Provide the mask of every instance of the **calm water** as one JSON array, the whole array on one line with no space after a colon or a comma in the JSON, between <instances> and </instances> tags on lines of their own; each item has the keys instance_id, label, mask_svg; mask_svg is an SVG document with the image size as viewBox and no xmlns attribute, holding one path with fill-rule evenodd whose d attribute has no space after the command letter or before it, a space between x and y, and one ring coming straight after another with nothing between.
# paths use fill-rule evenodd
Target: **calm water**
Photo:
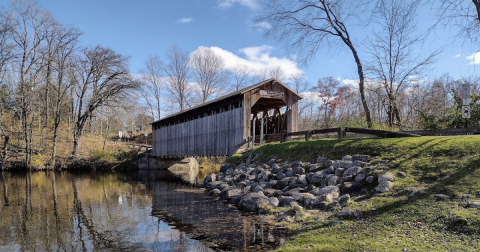
<instances>
[{"instance_id":1,"label":"calm water","mask_svg":"<svg viewBox=\"0 0 480 252\"><path fill-rule=\"evenodd\" d=\"M274 248L285 240L273 228L263 223L256 216L245 216L234 209L212 200L199 189L165 181L162 171L138 171L130 174L112 173L78 173L64 172L0 173L0 251L265 251Z\"/></svg>"}]
</instances>

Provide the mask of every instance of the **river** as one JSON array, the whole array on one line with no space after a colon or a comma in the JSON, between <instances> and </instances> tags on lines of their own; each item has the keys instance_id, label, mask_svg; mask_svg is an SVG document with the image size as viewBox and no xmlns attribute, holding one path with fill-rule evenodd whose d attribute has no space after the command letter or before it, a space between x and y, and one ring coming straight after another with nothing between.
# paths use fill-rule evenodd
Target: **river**
<instances>
[{"instance_id":1,"label":"river","mask_svg":"<svg viewBox=\"0 0 480 252\"><path fill-rule=\"evenodd\" d=\"M79 172L38 172L26 173L2 172L0 176L0 251L267 251L273 249L283 243L286 237L271 226L261 220L259 216L245 215L234 208L212 199L200 189L180 183L174 183L164 176L164 171L139 171L125 173Z\"/></svg>"}]
</instances>

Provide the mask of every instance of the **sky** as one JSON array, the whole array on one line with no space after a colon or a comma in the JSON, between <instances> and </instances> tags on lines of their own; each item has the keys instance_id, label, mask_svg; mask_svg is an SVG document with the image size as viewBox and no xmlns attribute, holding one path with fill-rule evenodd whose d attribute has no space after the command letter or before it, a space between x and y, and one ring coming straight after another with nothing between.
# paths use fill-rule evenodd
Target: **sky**
<instances>
[{"instance_id":1,"label":"sky","mask_svg":"<svg viewBox=\"0 0 480 252\"><path fill-rule=\"evenodd\" d=\"M55 18L64 24L73 25L83 32L80 43L84 46L92 46L99 45L112 48L119 53L130 57L130 71L134 74L138 74L148 56L153 54L164 55L167 50L175 44L190 53L199 47L211 47L224 58L226 67L231 69L238 63L248 65L256 69L265 68L282 67L288 77L303 72L309 84L315 84L319 78L330 76L347 83L357 78L356 70L352 55L344 45L333 49L321 48L312 60L305 65L297 62L295 55L289 55L280 43L263 35L270 23L253 23L254 16L262 12L261 0L177 0L173 1L141 0L37 0L38 4L52 13ZM473 54L478 51L478 47L455 37L455 29L445 30L441 27L432 34L432 39L421 47L416 49L419 56L440 47L444 48L434 66L428 73L426 78L434 78L446 73L455 78L460 78L475 75L478 71L476 64L480 64L480 56L472 58ZM352 32L353 37L362 38L355 41L362 56L366 53L362 46L368 38L361 29ZM435 22L435 17L423 10L420 14L420 24ZM0 0L0 5L4 6L8 5L8 0Z\"/></svg>"}]
</instances>

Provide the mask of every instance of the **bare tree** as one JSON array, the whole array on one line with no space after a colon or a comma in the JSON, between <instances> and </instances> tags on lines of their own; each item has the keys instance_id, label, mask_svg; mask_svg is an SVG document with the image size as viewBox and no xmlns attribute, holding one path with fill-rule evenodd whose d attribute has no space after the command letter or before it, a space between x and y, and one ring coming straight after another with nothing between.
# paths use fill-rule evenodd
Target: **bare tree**
<instances>
[{"instance_id":1,"label":"bare tree","mask_svg":"<svg viewBox=\"0 0 480 252\"><path fill-rule=\"evenodd\" d=\"M423 35L417 32L416 19L418 15L417 10L420 0L379 0L375 9L375 13L378 17L377 21L380 31L375 33L374 39L370 42L370 50L372 59L366 68L367 72L372 75L372 79L381 83L386 93L388 124L391 127L395 125L402 127L402 122L401 113L398 101L399 91L409 86L409 84L418 81L418 77L434 62L435 57L440 51L436 51L419 60L418 53L413 52L413 47L418 45L423 42Z\"/></svg>"},{"instance_id":2,"label":"bare tree","mask_svg":"<svg viewBox=\"0 0 480 252\"><path fill-rule=\"evenodd\" d=\"M209 98L220 90L226 87L228 81L228 77L227 73L224 69L225 64L223 58L215 53L211 48L199 47L194 51L190 57L190 65L192 69L192 74L193 78L200 86L202 94L202 103L205 103Z\"/></svg>"},{"instance_id":3,"label":"bare tree","mask_svg":"<svg viewBox=\"0 0 480 252\"><path fill-rule=\"evenodd\" d=\"M252 73L252 70L247 67L246 65L238 64L234 67L233 72L233 86L235 87L235 91L237 91L247 86L251 81L249 77Z\"/></svg>"},{"instance_id":4,"label":"bare tree","mask_svg":"<svg viewBox=\"0 0 480 252\"><path fill-rule=\"evenodd\" d=\"M75 157L78 153L78 149L82 132L87 121L99 107L127 92L138 89L138 83L132 80L128 72L127 59L121 55L116 53L111 49L97 46L93 48L87 48L83 50L83 54L80 60L80 67L78 75L78 86L76 92L76 97L77 105L75 114L76 120L73 133L74 141L72 153Z\"/></svg>"},{"instance_id":5,"label":"bare tree","mask_svg":"<svg viewBox=\"0 0 480 252\"><path fill-rule=\"evenodd\" d=\"M25 144L25 151L26 153L25 160L27 167L30 167L31 156L32 152L32 129L35 116L33 111L39 105L33 103L39 100L32 99L36 96L38 81L38 76L44 66L45 66L42 55L42 46L46 39L48 27L56 23L50 13L38 7L34 2L21 0L11 2L10 10L6 12L2 12L2 18L11 32L11 38L15 46L14 51L16 61L15 66L18 72L18 81L17 92L19 108L21 116L22 128Z\"/></svg>"},{"instance_id":6,"label":"bare tree","mask_svg":"<svg viewBox=\"0 0 480 252\"><path fill-rule=\"evenodd\" d=\"M178 46L174 45L166 52L165 57L166 61L164 67L164 75L166 79L167 86L167 90L170 96L170 100L172 107L175 107L174 110L178 111L182 111L186 109L188 104L187 103L190 96L190 86L189 82L190 74L188 64L188 53L180 48ZM176 108L177 104L179 108Z\"/></svg>"},{"instance_id":7,"label":"bare tree","mask_svg":"<svg viewBox=\"0 0 480 252\"><path fill-rule=\"evenodd\" d=\"M14 47L13 43L11 41L11 29L14 27L9 26L6 21L7 19L3 17L3 13L0 16L0 85L4 84L3 83L4 76L6 72L6 68L8 64L14 57L13 51Z\"/></svg>"},{"instance_id":8,"label":"bare tree","mask_svg":"<svg viewBox=\"0 0 480 252\"><path fill-rule=\"evenodd\" d=\"M278 66L275 67L268 70L269 79L270 78L274 78L278 81L284 83L286 80L286 76L285 72L282 67Z\"/></svg>"},{"instance_id":9,"label":"bare tree","mask_svg":"<svg viewBox=\"0 0 480 252\"><path fill-rule=\"evenodd\" d=\"M57 145L58 134L62 115L62 108L65 107L67 101L66 97L69 91L75 83L74 70L75 53L77 49L78 38L81 34L76 28L68 28L58 24L54 32L55 33L54 40L48 45L55 48L53 54L47 59L51 60L47 69L57 75L54 81L48 80L47 85L51 85L53 92L53 116L54 125L53 130L53 141L51 159L50 164L52 168L55 168L56 163Z\"/></svg>"},{"instance_id":10,"label":"bare tree","mask_svg":"<svg viewBox=\"0 0 480 252\"><path fill-rule=\"evenodd\" d=\"M256 18L255 22L268 22L273 27L266 31L264 35L273 37L280 41L284 41L288 50L298 52L300 57L305 61L312 58L320 47L329 47L340 42L350 50L356 64L359 81L359 91L368 127L372 127L371 115L365 96L364 84L365 80L363 66L357 51L357 48L353 42L348 27L348 21L357 14L364 12L363 7L369 5L369 1L320 0L280 1L282 0L269 0L264 8L266 12Z\"/></svg>"},{"instance_id":11,"label":"bare tree","mask_svg":"<svg viewBox=\"0 0 480 252\"><path fill-rule=\"evenodd\" d=\"M152 117L155 121L155 118L160 119L161 117L161 92L164 84L162 74L164 67L163 63L161 59L158 55L149 55L147 59L144 64L144 68L141 70L142 78L144 84L141 93L143 97L150 109Z\"/></svg>"},{"instance_id":12,"label":"bare tree","mask_svg":"<svg viewBox=\"0 0 480 252\"><path fill-rule=\"evenodd\" d=\"M455 26L459 28L459 35L467 38L475 42L479 39L480 33L480 1L476 0L467 1L461 0L444 0L436 1L430 0L433 4L436 12L439 18L439 21L446 26Z\"/></svg>"}]
</instances>

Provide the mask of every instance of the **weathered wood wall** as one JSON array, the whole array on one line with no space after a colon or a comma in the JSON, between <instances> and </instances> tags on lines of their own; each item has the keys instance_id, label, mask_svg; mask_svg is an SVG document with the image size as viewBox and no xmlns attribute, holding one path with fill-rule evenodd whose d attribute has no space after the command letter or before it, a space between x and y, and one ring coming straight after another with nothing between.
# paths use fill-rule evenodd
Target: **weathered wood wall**
<instances>
[{"instance_id":1,"label":"weathered wood wall","mask_svg":"<svg viewBox=\"0 0 480 252\"><path fill-rule=\"evenodd\" d=\"M172 156L215 155L231 155L237 150L238 146L243 140L244 128L243 120L244 116L244 107L231 110L173 125L164 127L154 130L153 138L153 147L154 155L160 157Z\"/></svg>"}]
</instances>

